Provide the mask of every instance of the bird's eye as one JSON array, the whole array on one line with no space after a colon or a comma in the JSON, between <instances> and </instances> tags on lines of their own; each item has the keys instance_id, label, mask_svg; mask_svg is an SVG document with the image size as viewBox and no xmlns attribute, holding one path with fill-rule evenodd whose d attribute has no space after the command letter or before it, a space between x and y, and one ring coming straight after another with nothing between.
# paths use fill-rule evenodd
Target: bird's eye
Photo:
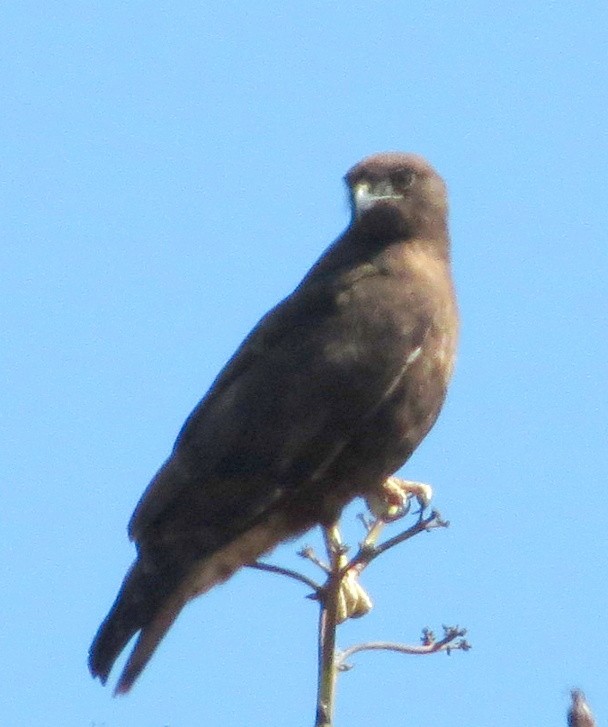
<instances>
[{"instance_id":1,"label":"bird's eye","mask_svg":"<svg viewBox=\"0 0 608 727\"><path fill-rule=\"evenodd\" d=\"M395 187L402 190L411 187L415 179L415 174L410 170L399 170L392 175L392 180Z\"/></svg>"}]
</instances>

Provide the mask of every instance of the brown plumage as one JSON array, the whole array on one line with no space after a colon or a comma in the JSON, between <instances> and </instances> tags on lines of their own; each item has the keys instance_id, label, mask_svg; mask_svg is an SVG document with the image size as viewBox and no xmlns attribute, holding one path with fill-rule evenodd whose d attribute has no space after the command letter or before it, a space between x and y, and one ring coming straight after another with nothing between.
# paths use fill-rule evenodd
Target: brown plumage
<instances>
[{"instance_id":1,"label":"brown plumage","mask_svg":"<svg viewBox=\"0 0 608 727\"><path fill-rule=\"evenodd\" d=\"M457 333L457 313L450 273L446 190L442 180L425 160L413 155L386 152L363 160L346 174L353 214L350 226L323 254L293 293L262 318L231 359L183 426L172 452L139 501L128 527L138 555L90 649L90 671L104 683L117 657L135 633L140 635L116 687L118 694L128 691L186 602L216 585L287 538L294 537L316 524L331 524L347 502L378 487L408 459L438 417L453 366Z\"/></svg>"},{"instance_id":2,"label":"brown plumage","mask_svg":"<svg viewBox=\"0 0 608 727\"><path fill-rule=\"evenodd\" d=\"M567 720L568 727L596 727L596 723L582 691L574 688L571 692L572 703L568 711Z\"/></svg>"}]
</instances>

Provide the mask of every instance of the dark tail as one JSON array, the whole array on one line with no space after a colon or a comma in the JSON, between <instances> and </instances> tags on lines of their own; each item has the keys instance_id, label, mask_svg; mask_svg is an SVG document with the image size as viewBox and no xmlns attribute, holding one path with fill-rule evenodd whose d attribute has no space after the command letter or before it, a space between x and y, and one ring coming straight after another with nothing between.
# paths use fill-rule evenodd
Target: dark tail
<instances>
[{"instance_id":1,"label":"dark tail","mask_svg":"<svg viewBox=\"0 0 608 727\"><path fill-rule=\"evenodd\" d=\"M127 693L150 659L158 645L188 600L207 591L215 585L224 581L245 564L253 562L263 553L274 547L279 541L293 534L293 529L280 512L266 517L263 522L219 543L206 534L205 547L198 543L188 551L181 541L146 554L140 547L140 555L127 574L114 604L95 636L89 652L89 666L91 673L105 684L114 663L131 638L139 632L139 636L120 677L114 693Z\"/></svg>"},{"instance_id":2,"label":"dark tail","mask_svg":"<svg viewBox=\"0 0 608 727\"><path fill-rule=\"evenodd\" d=\"M146 572L140 561L136 561L127 574L114 604L97 632L89 651L89 668L93 676L98 678L105 684L115 661L137 631L141 633L123 671L115 690L115 694L127 693L150 659L154 651L184 606L187 599L180 593L179 583L181 579L174 569L169 578L167 573Z\"/></svg>"}]
</instances>

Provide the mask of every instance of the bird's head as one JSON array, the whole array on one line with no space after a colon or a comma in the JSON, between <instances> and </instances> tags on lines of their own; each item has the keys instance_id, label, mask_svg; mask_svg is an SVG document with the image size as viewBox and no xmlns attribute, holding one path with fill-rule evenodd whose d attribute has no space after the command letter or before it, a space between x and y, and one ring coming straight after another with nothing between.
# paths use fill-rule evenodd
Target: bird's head
<instances>
[{"instance_id":1,"label":"bird's head","mask_svg":"<svg viewBox=\"0 0 608 727\"><path fill-rule=\"evenodd\" d=\"M352 214L352 224L363 228L373 226L395 236L422 236L447 230L447 194L445 184L429 163L420 156L395 152L375 154L366 158L353 167L344 177L349 191Z\"/></svg>"}]
</instances>

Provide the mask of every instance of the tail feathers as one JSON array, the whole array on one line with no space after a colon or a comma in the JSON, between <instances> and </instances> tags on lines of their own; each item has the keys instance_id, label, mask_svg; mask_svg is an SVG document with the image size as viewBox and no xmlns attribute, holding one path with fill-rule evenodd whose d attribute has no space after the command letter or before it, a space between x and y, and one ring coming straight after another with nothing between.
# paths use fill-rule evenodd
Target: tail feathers
<instances>
[{"instance_id":1,"label":"tail feathers","mask_svg":"<svg viewBox=\"0 0 608 727\"><path fill-rule=\"evenodd\" d=\"M98 677L105 686L114 663L132 637L140 628L137 622L132 619L124 618L119 609L114 609L102 624L89 650L89 669L93 677Z\"/></svg>"},{"instance_id":2,"label":"tail feathers","mask_svg":"<svg viewBox=\"0 0 608 727\"><path fill-rule=\"evenodd\" d=\"M133 565L125 578L115 602L96 635L89 651L89 666L91 673L105 684L115 661L134 635L140 633L117 684L115 695L128 692L149 661L157 647L185 605L190 599L207 591L215 585L226 580L239 568L254 561L263 553L275 546L277 542L293 534L293 529L280 513L275 513L222 547L198 557L177 551L169 558L165 552L162 567L156 567L139 559Z\"/></svg>"},{"instance_id":3,"label":"tail feathers","mask_svg":"<svg viewBox=\"0 0 608 727\"><path fill-rule=\"evenodd\" d=\"M168 603L164 604L150 623L143 628L122 672L114 692L115 695L124 694L129 691L151 658L159 644L185 605L187 599L177 596L170 599Z\"/></svg>"},{"instance_id":4,"label":"tail feathers","mask_svg":"<svg viewBox=\"0 0 608 727\"><path fill-rule=\"evenodd\" d=\"M104 686L115 661L130 639L140 629L140 616L137 608L133 608L136 601L133 596L135 591L134 584L138 580L137 576L138 564L136 562L127 573L118 595L108 615L99 628L90 647L88 665L92 676L99 677Z\"/></svg>"},{"instance_id":5,"label":"tail feathers","mask_svg":"<svg viewBox=\"0 0 608 727\"><path fill-rule=\"evenodd\" d=\"M184 605L183 598L180 606L174 611L170 620L162 618L168 607L175 608L176 599L171 592L179 581L175 571L167 578L167 573L147 572L139 561L136 560L125 578L115 602L106 618L100 627L89 650L89 668L93 676L98 678L105 684L116 660L131 639L138 631L142 632L116 691L122 693L128 690L151 656L154 650ZM151 639L144 634L153 632L156 636L153 647L146 652L142 652L140 645L148 645ZM144 661L139 657L135 659L137 650L146 655ZM159 630L158 626L164 619L166 626ZM127 672L134 672L129 680ZM141 661L139 669L133 669Z\"/></svg>"}]
</instances>

